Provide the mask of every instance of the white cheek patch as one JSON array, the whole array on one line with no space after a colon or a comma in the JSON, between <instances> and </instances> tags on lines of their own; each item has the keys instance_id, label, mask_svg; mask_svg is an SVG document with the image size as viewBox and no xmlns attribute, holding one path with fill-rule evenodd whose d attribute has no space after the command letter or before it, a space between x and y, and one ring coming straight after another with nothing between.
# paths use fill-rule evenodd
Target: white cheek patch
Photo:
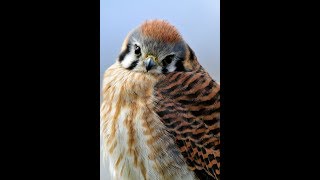
<instances>
[{"instance_id":1,"label":"white cheek patch","mask_svg":"<svg viewBox=\"0 0 320 180\"><path fill-rule=\"evenodd\" d=\"M176 67L175 65L177 60L175 60L168 65L170 66L167 66L167 68L168 72L172 72L175 71Z\"/></svg>"},{"instance_id":2,"label":"white cheek patch","mask_svg":"<svg viewBox=\"0 0 320 180\"><path fill-rule=\"evenodd\" d=\"M135 58L132 54L127 54L121 63L124 68L128 68L136 59Z\"/></svg>"}]
</instances>

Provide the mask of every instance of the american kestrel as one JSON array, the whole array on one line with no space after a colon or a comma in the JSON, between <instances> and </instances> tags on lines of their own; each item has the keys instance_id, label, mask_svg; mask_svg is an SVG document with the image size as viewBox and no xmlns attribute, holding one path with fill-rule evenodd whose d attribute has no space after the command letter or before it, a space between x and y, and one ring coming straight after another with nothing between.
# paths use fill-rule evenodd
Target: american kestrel
<instances>
[{"instance_id":1,"label":"american kestrel","mask_svg":"<svg viewBox=\"0 0 320 180\"><path fill-rule=\"evenodd\" d=\"M135 179L162 180L181 179L185 180L198 179L219 179L220 171L220 84L214 81L199 63L195 54L174 26L163 20L151 20L144 23L129 33L125 39L119 56L115 63L105 71L103 83L103 101L101 105L101 130L104 142L103 146L106 160L109 164L110 172L114 179Z\"/></svg>"}]
</instances>

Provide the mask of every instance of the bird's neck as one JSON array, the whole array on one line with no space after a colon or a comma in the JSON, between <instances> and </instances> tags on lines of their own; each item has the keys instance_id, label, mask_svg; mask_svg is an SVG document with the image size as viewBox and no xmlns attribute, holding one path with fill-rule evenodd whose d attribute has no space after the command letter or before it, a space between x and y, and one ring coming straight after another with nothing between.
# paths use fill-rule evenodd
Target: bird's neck
<instances>
[{"instance_id":1,"label":"bird's neck","mask_svg":"<svg viewBox=\"0 0 320 180\"><path fill-rule=\"evenodd\" d=\"M112 95L110 94L119 92L121 96L127 96L125 98L133 99L140 98L147 98L151 96L152 96L152 90L155 83L159 77L153 75L148 73L131 71L121 67L120 63L116 63L113 65L105 72L104 77L103 87L104 91L106 91L110 88L115 90L113 91L107 91L110 93L103 93L104 96Z\"/></svg>"}]
</instances>

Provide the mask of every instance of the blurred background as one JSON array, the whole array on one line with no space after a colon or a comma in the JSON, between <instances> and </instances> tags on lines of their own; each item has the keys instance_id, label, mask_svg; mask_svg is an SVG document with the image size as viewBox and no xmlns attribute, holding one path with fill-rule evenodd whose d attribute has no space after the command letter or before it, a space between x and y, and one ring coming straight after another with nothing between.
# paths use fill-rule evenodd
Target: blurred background
<instances>
[{"instance_id":1,"label":"blurred background","mask_svg":"<svg viewBox=\"0 0 320 180\"><path fill-rule=\"evenodd\" d=\"M146 20L153 19L163 19L168 21L177 28L185 40L194 51L200 63L210 74L214 80L220 82L220 0L148 0L137 0L133 1L125 0L100 0L100 90L101 88L103 74L106 69L115 62L119 54L122 43L128 32L138 26ZM108 173L108 165L103 163L101 153L100 160L100 180L107 180L111 179Z\"/></svg>"}]
</instances>

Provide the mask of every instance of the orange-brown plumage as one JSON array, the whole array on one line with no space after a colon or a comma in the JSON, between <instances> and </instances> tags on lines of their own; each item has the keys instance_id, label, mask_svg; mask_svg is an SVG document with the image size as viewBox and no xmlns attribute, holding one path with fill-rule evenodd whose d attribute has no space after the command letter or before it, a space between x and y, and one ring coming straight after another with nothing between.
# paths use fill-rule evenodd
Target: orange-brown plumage
<instances>
[{"instance_id":1,"label":"orange-brown plumage","mask_svg":"<svg viewBox=\"0 0 320 180\"><path fill-rule=\"evenodd\" d=\"M182 38L180 34L176 28L167 22L163 20L154 20L152 21L147 21L141 25L141 28L142 34L146 36L146 37L150 37L156 40L162 41L164 42L173 43L178 42L182 40Z\"/></svg>"}]
</instances>

